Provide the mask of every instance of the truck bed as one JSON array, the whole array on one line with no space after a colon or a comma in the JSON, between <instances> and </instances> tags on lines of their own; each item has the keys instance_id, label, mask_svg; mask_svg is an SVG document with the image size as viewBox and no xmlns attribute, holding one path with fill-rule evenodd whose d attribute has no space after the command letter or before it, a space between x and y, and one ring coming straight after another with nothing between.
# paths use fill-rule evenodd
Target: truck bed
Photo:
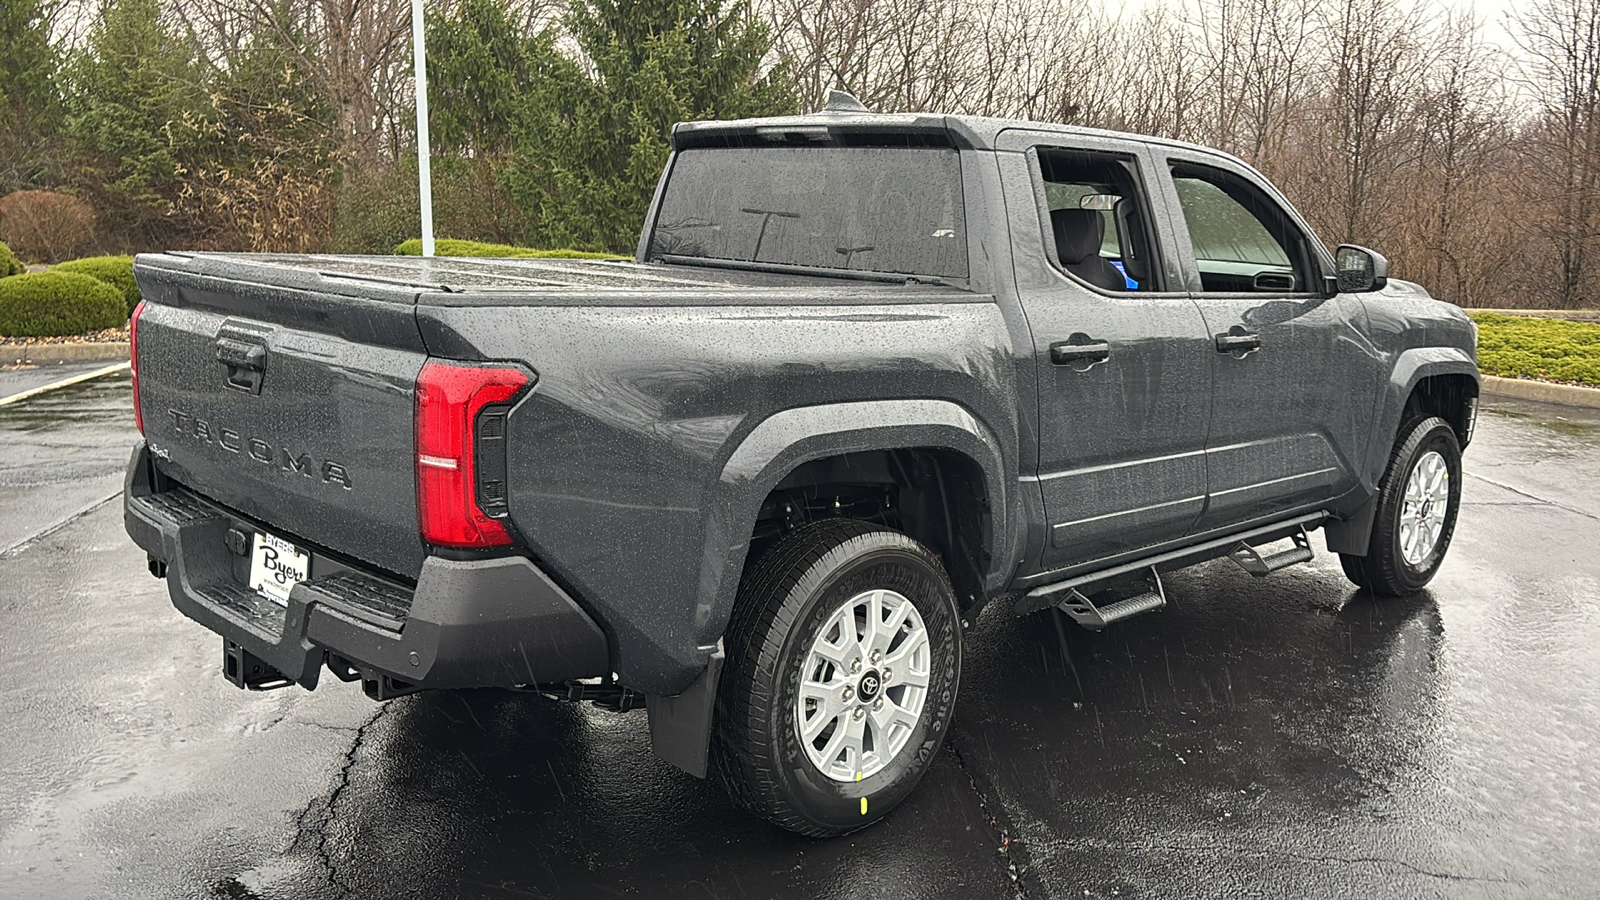
<instances>
[{"instance_id":1,"label":"truck bed","mask_svg":"<svg viewBox=\"0 0 1600 900\"><path fill-rule=\"evenodd\" d=\"M623 338L631 329L659 329L669 313L699 324L681 335L710 334L700 309L782 305L834 318L859 318L855 310L912 303L958 304L981 299L961 288L697 266L618 261L197 253L139 255L134 269L147 303L141 319L141 385L151 447L177 481L261 521L411 580L419 574L423 556L414 497L413 386L427 358L522 361L538 372L555 363L543 343L615 338L643 350L649 337ZM574 335L559 337L563 314L583 317ZM253 355L260 362L230 366L229 354ZM653 367L671 369L664 356ZM763 331L769 338L788 329Z\"/></svg>"}]
</instances>

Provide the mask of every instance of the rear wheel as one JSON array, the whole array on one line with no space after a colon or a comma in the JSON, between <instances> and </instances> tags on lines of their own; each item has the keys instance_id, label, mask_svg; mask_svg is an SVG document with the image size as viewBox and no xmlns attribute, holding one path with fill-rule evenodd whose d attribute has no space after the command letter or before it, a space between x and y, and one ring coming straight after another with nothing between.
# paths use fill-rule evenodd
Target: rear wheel
<instances>
[{"instance_id":1,"label":"rear wheel","mask_svg":"<svg viewBox=\"0 0 1600 900\"><path fill-rule=\"evenodd\" d=\"M905 799L920 781L948 731L960 677L960 623L954 593L938 557L904 534L853 520L828 520L801 528L776 543L746 574L725 641L728 657L718 696L713 765L731 798L744 809L787 829L816 837L842 834L876 822Z\"/></svg>"},{"instance_id":2,"label":"rear wheel","mask_svg":"<svg viewBox=\"0 0 1600 900\"><path fill-rule=\"evenodd\" d=\"M1373 529L1366 556L1341 555L1341 564L1352 583L1381 595L1398 596L1413 593L1423 588L1439 570L1452 538L1460 500L1460 444L1452 427L1441 418L1431 417L1412 421L1395 448L1380 485Z\"/></svg>"}]
</instances>

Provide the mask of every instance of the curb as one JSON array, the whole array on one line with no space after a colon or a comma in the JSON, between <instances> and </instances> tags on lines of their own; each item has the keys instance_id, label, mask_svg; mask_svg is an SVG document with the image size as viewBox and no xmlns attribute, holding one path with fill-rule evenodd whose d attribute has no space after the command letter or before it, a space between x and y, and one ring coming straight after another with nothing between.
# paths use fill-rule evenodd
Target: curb
<instances>
[{"instance_id":1,"label":"curb","mask_svg":"<svg viewBox=\"0 0 1600 900\"><path fill-rule=\"evenodd\" d=\"M1600 388L1596 388L1484 375L1482 379L1481 394L1515 398L1539 402L1587 408L1600 408Z\"/></svg>"},{"instance_id":2,"label":"curb","mask_svg":"<svg viewBox=\"0 0 1600 900\"><path fill-rule=\"evenodd\" d=\"M1600 310L1593 309L1585 310L1553 310L1519 309L1469 308L1462 308L1467 313L1479 312L1526 318L1551 318L1577 322L1600 323Z\"/></svg>"},{"instance_id":3,"label":"curb","mask_svg":"<svg viewBox=\"0 0 1600 900\"><path fill-rule=\"evenodd\" d=\"M7 345L0 346L0 365L29 364L41 366L83 362L111 362L128 360L130 345L126 342L70 343L48 344L43 343Z\"/></svg>"}]
</instances>

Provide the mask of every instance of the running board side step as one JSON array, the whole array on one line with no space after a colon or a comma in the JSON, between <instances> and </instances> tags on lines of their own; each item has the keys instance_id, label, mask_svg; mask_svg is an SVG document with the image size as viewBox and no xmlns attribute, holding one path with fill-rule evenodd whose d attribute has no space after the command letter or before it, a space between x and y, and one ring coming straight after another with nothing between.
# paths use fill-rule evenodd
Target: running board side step
<instances>
[{"instance_id":1,"label":"running board side step","mask_svg":"<svg viewBox=\"0 0 1600 900\"><path fill-rule=\"evenodd\" d=\"M1228 557L1253 576L1264 577L1289 566L1311 561L1314 555L1310 547L1308 534L1303 527L1290 536L1295 544L1291 548L1265 556L1260 553L1258 548L1242 540L1229 552Z\"/></svg>"},{"instance_id":2,"label":"running board side step","mask_svg":"<svg viewBox=\"0 0 1600 900\"><path fill-rule=\"evenodd\" d=\"M1076 589L1069 589L1066 596L1056 606L1079 625L1090 630L1099 631L1114 622L1164 607L1166 600L1159 574L1152 565L1147 575L1146 581L1131 593L1106 590L1096 593L1106 605L1097 606L1093 600Z\"/></svg>"},{"instance_id":3,"label":"running board side step","mask_svg":"<svg viewBox=\"0 0 1600 900\"><path fill-rule=\"evenodd\" d=\"M1059 605L1069 591L1092 595L1102 586L1144 577L1145 570L1170 571L1234 553L1242 545L1254 547L1297 535L1303 540L1308 529L1315 528L1329 516L1326 512L1318 511L1199 542L1158 552L1125 562L1097 569L1081 566L1061 571L1064 578L1035 587L1018 597L1013 606L1013 615L1024 616ZM1287 552L1300 552L1298 539L1296 549ZM1309 553L1308 542L1302 552Z\"/></svg>"}]
</instances>

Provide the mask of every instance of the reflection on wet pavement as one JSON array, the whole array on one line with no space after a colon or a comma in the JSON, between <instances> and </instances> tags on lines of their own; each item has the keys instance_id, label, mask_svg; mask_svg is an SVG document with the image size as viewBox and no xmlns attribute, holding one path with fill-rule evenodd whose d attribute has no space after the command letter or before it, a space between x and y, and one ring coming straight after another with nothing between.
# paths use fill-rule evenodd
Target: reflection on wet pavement
<instances>
[{"instance_id":1,"label":"reflection on wet pavement","mask_svg":"<svg viewBox=\"0 0 1600 900\"><path fill-rule=\"evenodd\" d=\"M717 790L653 759L641 714L621 715L494 691L416 695L376 707L347 685L265 694L241 693L217 678L216 639L177 614L121 532L120 507L108 503L0 558L0 708L9 777L0 786L0 896L319 897L355 896L970 897L1590 897L1600 890L1600 767L1592 760L1600 741L1600 421L1551 406L1488 404L1468 455L1465 503L1450 559L1427 593L1382 602L1349 587L1332 556L1259 580L1223 560L1168 577L1169 608L1092 635L1043 615L1017 620L993 604L968 633L963 693L951 742L913 801L876 829L831 842L800 839L737 814ZM61 415L0 420L8 436L0 474L52 485L52 461L98 473L131 426L99 387L62 402ZM0 533L28 515L9 490L0 508Z\"/></svg>"},{"instance_id":2,"label":"reflection on wet pavement","mask_svg":"<svg viewBox=\"0 0 1600 900\"><path fill-rule=\"evenodd\" d=\"M128 374L119 373L35 396L23 402L0 407L0 554L77 514L90 505L118 494L129 452L138 435L133 426ZM0 380L4 391L11 392L11 381Z\"/></svg>"}]
</instances>

